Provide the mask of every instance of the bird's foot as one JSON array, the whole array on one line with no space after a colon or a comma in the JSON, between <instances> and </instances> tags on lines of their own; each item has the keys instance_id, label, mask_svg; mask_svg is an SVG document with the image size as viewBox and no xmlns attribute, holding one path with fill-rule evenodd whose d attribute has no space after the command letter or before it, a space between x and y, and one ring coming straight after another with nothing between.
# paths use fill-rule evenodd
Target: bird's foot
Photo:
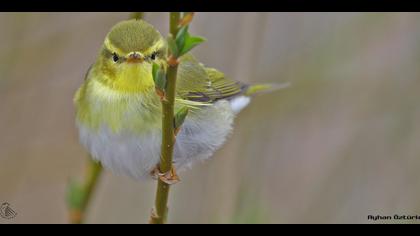
<instances>
[{"instance_id":1,"label":"bird's foot","mask_svg":"<svg viewBox=\"0 0 420 236\"><path fill-rule=\"evenodd\" d=\"M175 168L173 167L172 166L171 170L165 173L162 173L159 168L159 166L156 166L153 170L151 174L154 179L157 180L159 179L165 183L169 185L172 185L177 183L180 182L180 179L176 172Z\"/></svg>"},{"instance_id":2,"label":"bird's foot","mask_svg":"<svg viewBox=\"0 0 420 236\"><path fill-rule=\"evenodd\" d=\"M157 95L159 96L161 102L163 101L167 101L166 99L165 92L162 90L158 88L155 89Z\"/></svg>"}]
</instances>

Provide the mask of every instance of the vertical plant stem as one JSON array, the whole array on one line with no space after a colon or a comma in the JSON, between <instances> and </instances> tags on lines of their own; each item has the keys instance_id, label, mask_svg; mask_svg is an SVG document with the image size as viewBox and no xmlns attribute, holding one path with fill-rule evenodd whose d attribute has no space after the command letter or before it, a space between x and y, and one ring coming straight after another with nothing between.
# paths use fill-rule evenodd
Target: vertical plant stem
<instances>
[{"instance_id":1,"label":"vertical plant stem","mask_svg":"<svg viewBox=\"0 0 420 236\"><path fill-rule=\"evenodd\" d=\"M131 13L129 18L132 19L137 19L137 20L145 18L144 17L144 12L134 12L132 13Z\"/></svg>"},{"instance_id":2,"label":"vertical plant stem","mask_svg":"<svg viewBox=\"0 0 420 236\"><path fill-rule=\"evenodd\" d=\"M70 220L72 224L80 224L84 222L86 210L90 202L91 197L97 185L98 181L103 169L100 163L93 161L90 156L88 160L88 165L85 182L82 188L83 196L79 207L74 209L71 209L70 216Z\"/></svg>"},{"instance_id":3,"label":"vertical plant stem","mask_svg":"<svg viewBox=\"0 0 420 236\"><path fill-rule=\"evenodd\" d=\"M162 140L160 164L159 169L162 174L171 171L172 167L173 148L175 143L174 124L174 108L176 88L176 80L178 67L178 63L172 63L178 61L171 55L169 55L168 64L169 64L167 72L167 86L165 92L165 99L162 100ZM149 223L156 224L161 224L166 223L168 209L167 205L170 187L170 185L159 179L158 181L155 202L155 207ZM178 24L180 20L180 12L170 12L170 32L174 38L175 37L179 28Z\"/></svg>"},{"instance_id":4,"label":"vertical plant stem","mask_svg":"<svg viewBox=\"0 0 420 236\"><path fill-rule=\"evenodd\" d=\"M179 12L171 12L170 15L170 32L174 38L178 32L179 28L179 24L181 17L181 13Z\"/></svg>"}]
</instances>

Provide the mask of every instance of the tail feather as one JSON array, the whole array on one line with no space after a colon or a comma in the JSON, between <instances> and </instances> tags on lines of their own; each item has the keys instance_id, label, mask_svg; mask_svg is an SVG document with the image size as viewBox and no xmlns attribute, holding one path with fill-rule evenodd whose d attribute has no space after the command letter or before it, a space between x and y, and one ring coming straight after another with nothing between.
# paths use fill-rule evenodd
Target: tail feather
<instances>
[{"instance_id":1,"label":"tail feather","mask_svg":"<svg viewBox=\"0 0 420 236\"><path fill-rule=\"evenodd\" d=\"M250 96L255 94L259 94L272 92L277 90L286 88L290 86L290 84L288 81L287 83L275 84L262 84L250 85L247 89L244 94L246 96Z\"/></svg>"}]
</instances>

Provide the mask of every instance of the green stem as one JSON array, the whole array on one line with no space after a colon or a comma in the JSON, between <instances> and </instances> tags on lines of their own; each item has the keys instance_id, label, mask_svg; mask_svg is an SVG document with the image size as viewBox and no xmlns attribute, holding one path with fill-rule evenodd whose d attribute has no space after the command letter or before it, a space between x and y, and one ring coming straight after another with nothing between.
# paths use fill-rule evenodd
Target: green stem
<instances>
[{"instance_id":1,"label":"green stem","mask_svg":"<svg viewBox=\"0 0 420 236\"><path fill-rule=\"evenodd\" d=\"M144 19L144 12L134 12L130 14L129 18L131 19L135 19L139 20L140 19Z\"/></svg>"},{"instance_id":2,"label":"green stem","mask_svg":"<svg viewBox=\"0 0 420 236\"><path fill-rule=\"evenodd\" d=\"M90 156L88 162L88 167L85 182L82 189L83 193L83 198L81 201L80 207L79 208L71 209L70 215L70 219L72 224L80 224L84 222L86 210L90 202L90 200L95 189L97 185L98 181L103 169L100 163L93 161L91 157Z\"/></svg>"},{"instance_id":3,"label":"green stem","mask_svg":"<svg viewBox=\"0 0 420 236\"><path fill-rule=\"evenodd\" d=\"M176 80L178 67L178 63L169 63L167 71L167 86L165 90L165 98L162 102L162 139L160 165L159 169L161 173L166 173L172 170L172 165L173 149L175 144L174 123L174 111L176 87ZM170 185L164 182L159 179L158 182L156 194L154 211L151 218L150 223L155 224L161 224L166 223L168 209L167 205L170 187ZM180 12L170 12L170 33L175 37L179 29ZM171 60L172 55L170 55L168 60Z\"/></svg>"},{"instance_id":4,"label":"green stem","mask_svg":"<svg viewBox=\"0 0 420 236\"><path fill-rule=\"evenodd\" d=\"M181 17L181 13L179 12L171 12L170 15L170 32L174 38L178 32L179 28L179 24Z\"/></svg>"}]
</instances>

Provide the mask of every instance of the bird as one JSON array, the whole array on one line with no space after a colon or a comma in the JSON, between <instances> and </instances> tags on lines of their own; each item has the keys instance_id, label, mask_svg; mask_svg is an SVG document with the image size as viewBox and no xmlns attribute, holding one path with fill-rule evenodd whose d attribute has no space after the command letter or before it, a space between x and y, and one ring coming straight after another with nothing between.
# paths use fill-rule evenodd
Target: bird
<instances>
[{"instance_id":1,"label":"bird","mask_svg":"<svg viewBox=\"0 0 420 236\"><path fill-rule=\"evenodd\" d=\"M159 164L162 139L162 107L160 98L156 91L152 73L153 63L164 66L167 62L168 49L167 42L156 28L144 20L134 19L120 22L113 26L106 36L96 60L90 67L82 84L76 92L74 98L74 103L76 110L76 125L78 129L80 142L88 151L93 159L117 175L125 175L137 180L150 179ZM272 91L287 86L282 84L259 84L251 85L230 79L218 70L201 64L190 52L179 58L176 87L175 112L186 106L189 112L176 137L173 156L173 166L177 171L187 169L197 162L208 159L224 144L232 129L235 116L248 105L254 94Z\"/></svg>"}]
</instances>

